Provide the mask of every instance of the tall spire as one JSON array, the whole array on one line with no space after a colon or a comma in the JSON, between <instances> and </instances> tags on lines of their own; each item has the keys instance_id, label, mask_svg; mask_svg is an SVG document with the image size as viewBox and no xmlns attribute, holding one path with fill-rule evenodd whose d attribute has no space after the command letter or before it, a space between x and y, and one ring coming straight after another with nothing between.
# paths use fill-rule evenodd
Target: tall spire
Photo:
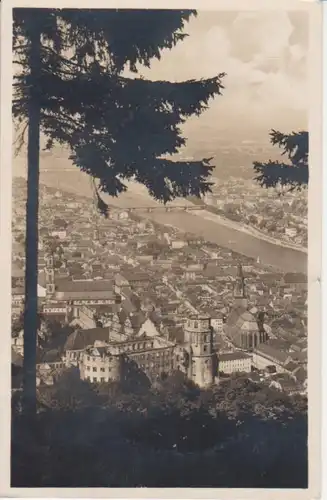
<instances>
[{"instance_id":1,"label":"tall spire","mask_svg":"<svg viewBox=\"0 0 327 500\"><path fill-rule=\"evenodd\" d=\"M247 307L247 303L246 290L245 283L242 266L240 262L237 267L237 273L235 285L234 289L234 293L235 305L245 307Z\"/></svg>"},{"instance_id":2,"label":"tall spire","mask_svg":"<svg viewBox=\"0 0 327 500\"><path fill-rule=\"evenodd\" d=\"M238 278L244 279L243 271L241 263L238 263L238 270L237 274Z\"/></svg>"},{"instance_id":3,"label":"tall spire","mask_svg":"<svg viewBox=\"0 0 327 500\"><path fill-rule=\"evenodd\" d=\"M245 297L245 285L243 271L242 266L239 262L237 269L237 273L234 291L234 297L238 297L243 298Z\"/></svg>"}]
</instances>

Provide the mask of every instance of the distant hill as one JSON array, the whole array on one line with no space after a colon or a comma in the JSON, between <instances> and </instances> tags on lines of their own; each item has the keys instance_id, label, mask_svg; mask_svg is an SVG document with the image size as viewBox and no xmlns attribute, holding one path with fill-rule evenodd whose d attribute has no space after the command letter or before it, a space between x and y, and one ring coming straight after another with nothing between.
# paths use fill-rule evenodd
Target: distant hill
<instances>
[{"instance_id":1,"label":"distant hill","mask_svg":"<svg viewBox=\"0 0 327 500\"><path fill-rule=\"evenodd\" d=\"M253 161L265 161L269 159L277 159L280 157L279 152L268 143L264 144L249 140L245 140L236 144L231 144L226 140L219 139L216 144L212 136L205 140L194 140L185 147L176 157L182 159L199 159L212 157L212 164L216 167L213 173L214 176L221 179L225 179L230 176L245 179L249 179L254 177L254 172L252 167ZM69 154L68 150L61 147L54 147L51 152L41 151L40 160L40 170L49 169L57 171L64 170L68 168L74 168L71 162L68 158ZM19 157L13 159L13 172L14 176L26 176L26 157L23 151ZM78 173L77 167L75 172Z\"/></svg>"}]
</instances>

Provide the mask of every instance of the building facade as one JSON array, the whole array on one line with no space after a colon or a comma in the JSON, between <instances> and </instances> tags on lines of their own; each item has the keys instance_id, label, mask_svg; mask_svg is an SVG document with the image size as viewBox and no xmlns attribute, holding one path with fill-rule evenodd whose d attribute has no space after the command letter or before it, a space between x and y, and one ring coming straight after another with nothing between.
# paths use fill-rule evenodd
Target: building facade
<instances>
[{"instance_id":1,"label":"building facade","mask_svg":"<svg viewBox=\"0 0 327 500\"><path fill-rule=\"evenodd\" d=\"M178 344L152 329L145 331L141 328L138 334L130 335L115 332L109 327L75 331L68 339L65 348L65 358L66 366L75 366L79 367L81 379L96 383L120 380L127 375L132 376L141 371L148 378L151 383L170 375L174 370L179 370L185 373L193 382L201 387L207 387L213 383L217 375L216 359L212 344L212 331L209 317L203 316L194 316L187 320L184 329L184 343Z\"/></svg>"},{"instance_id":2,"label":"building facade","mask_svg":"<svg viewBox=\"0 0 327 500\"><path fill-rule=\"evenodd\" d=\"M229 353L223 353L219 355L218 364L218 369L219 373L230 374L240 372L250 373L252 365L252 357L242 352L237 351Z\"/></svg>"},{"instance_id":3,"label":"building facade","mask_svg":"<svg viewBox=\"0 0 327 500\"><path fill-rule=\"evenodd\" d=\"M55 276L54 271L54 259L53 254L49 253L45 255L45 266L44 268L46 284L46 296L47 298L51 298L54 296L55 292L55 284L54 280Z\"/></svg>"},{"instance_id":4,"label":"building facade","mask_svg":"<svg viewBox=\"0 0 327 500\"><path fill-rule=\"evenodd\" d=\"M81 354L79 362L80 376L82 380L87 380L91 383L101 383L115 381L119 381L121 377L122 363L121 357L118 355L112 354L110 347L103 343L96 343L92 346L87 347Z\"/></svg>"}]
</instances>

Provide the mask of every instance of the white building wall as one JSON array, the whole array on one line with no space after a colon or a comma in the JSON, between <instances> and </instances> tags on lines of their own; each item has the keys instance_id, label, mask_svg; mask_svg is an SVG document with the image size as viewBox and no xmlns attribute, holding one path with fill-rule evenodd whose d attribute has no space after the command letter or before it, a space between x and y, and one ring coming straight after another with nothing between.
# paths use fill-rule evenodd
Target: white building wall
<instances>
[{"instance_id":1,"label":"white building wall","mask_svg":"<svg viewBox=\"0 0 327 500\"><path fill-rule=\"evenodd\" d=\"M219 361L219 371L224 373L229 374L240 372L244 372L248 373L251 372L251 358L247 358L249 359L243 359L227 360Z\"/></svg>"},{"instance_id":2,"label":"white building wall","mask_svg":"<svg viewBox=\"0 0 327 500\"><path fill-rule=\"evenodd\" d=\"M192 362L192 375L191 377L192 381L201 387L206 387L212 384L213 380L213 368L212 357L192 357L191 364Z\"/></svg>"},{"instance_id":3,"label":"white building wall","mask_svg":"<svg viewBox=\"0 0 327 500\"><path fill-rule=\"evenodd\" d=\"M159 333L153 322L148 318L141 327L139 335L140 336L144 334L148 337L155 337L159 336Z\"/></svg>"},{"instance_id":4,"label":"white building wall","mask_svg":"<svg viewBox=\"0 0 327 500\"><path fill-rule=\"evenodd\" d=\"M180 249L188 245L187 242L186 242L182 240L174 240L172 241L171 242L171 247L174 249Z\"/></svg>"}]
</instances>

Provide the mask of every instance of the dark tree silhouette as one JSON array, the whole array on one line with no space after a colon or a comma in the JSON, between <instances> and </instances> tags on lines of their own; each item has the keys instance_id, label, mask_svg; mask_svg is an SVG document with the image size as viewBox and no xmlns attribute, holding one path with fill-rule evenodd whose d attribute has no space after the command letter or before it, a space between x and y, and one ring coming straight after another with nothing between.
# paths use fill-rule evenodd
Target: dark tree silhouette
<instances>
[{"instance_id":1,"label":"dark tree silhouette","mask_svg":"<svg viewBox=\"0 0 327 500\"><path fill-rule=\"evenodd\" d=\"M136 77L138 73L137 65L149 67L152 57L160 58L160 51L165 48L171 48L186 36L182 32L184 25L195 12L191 11L111 10L98 11L82 10L57 10L47 11L43 9L40 13L40 22L44 41L41 52L42 66L37 82L37 90L41 107L41 128L48 138L47 148L51 148L55 141L70 147L72 161L95 180L95 192L97 197L101 191L115 196L127 189L122 180L133 178L145 185L153 197L165 202L178 196L199 195L210 189L210 175L213 168L208 159L189 162L173 161L168 157L177 152L186 142L179 127L189 116L198 115L207 107L210 98L221 93L223 73L213 78L175 83L163 81L151 81ZM22 73L15 81L14 116L24 122L27 118L29 67L24 58L25 52L16 41L17 50L21 57ZM17 13L17 41L24 26L23 20L30 15L30 9L18 9ZM136 75L132 78L122 77L123 72L128 67ZM98 198L100 210L106 211L106 205ZM66 56L68 50L75 52L71 57ZM54 26L54 18L60 21Z\"/></svg>"},{"instance_id":2,"label":"dark tree silhouette","mask_svg":"<svg viewBox=\"0 0 327 500\"><path fill-rule=\"evenodd\" d=\"M87 381L81 380L77 369L71 368L64 372L53 386L50 386L39 389L39 400L45 404L50 408L55 408L61 410L69 409L74 410L85 407L93 407L97 405L98 401L98 396Z\"/></svg>"},{"instance_id":3,"label":"dark tree silhouette","mask_svg":"<svg viewBox=\"0 0 327 500\"><path fill-rule=\"evenodd\" d=\"M25 26L26 50L26 62L29 68L29 77L26 91L28 97L25 105L28 118L28 139L27 154L28 172L26 212L26 229L25 248L26 256L25 279L24 335L23 390L23 405L27 414L33 416L36 410L36 352L38 321L37 287L38 245L39 171L40 127L40 104L38 99L36 82L41 70L41 42L40 25L31 19Z\"/></svg>"},{"instance_id":4,"label":"dark tree silhouette","mask_svg":"<svg viewBox=\"0 0 327 500\"><path fill-rule=\"evenodd\" d=\"M173 161L170 156L186 143L179 127L190 115L199 115L207 106L210 99L221 93L223 73L209 79L176 83L146 80L138 75L140 66L150 67L151 58L160 59L162 49L171 49L186 36L183 30L190 17L196 15L196 11L158 10L14 9L14 26L13 43L16 61L21 70L14 79L13 115L22 131L19 137L18 148L24 141L24 133L28 125L28 190L26 216L26 285L24 349L24 390L26 412L35 413L35 366L37 302L38 197L39 183L39 144L40 130L48 138L46 150L58 143L68 146L71 152L71 159L78 168L91 176L98 208L103 215L108 216L108 206L101 197L101 192L116 196L127 189L122 180L133 178L146 186L151 196L166 203L177 196L199 195L211 189L210 176L213 168L209 159L189 162ZM133 79L121 75L127 67L134 75Z\"/></svg>"},{"instance_id":5,"label":"dark tree silhouette","mask_svg":"<svg viewBox=\"0 0 327 500\"><path fill-rule=\"evenodd\" d=\"M308 132L304 131L297 132L293 132L289 134L284 134L278 131L272 130L270 134L272 144L278 146L283 150L282 155L287 156L288 160L287 162L274 161L270 160L266 163L256 162L253 164L256 175L255 180L262 186L267 188L280 186L284 188L288 191L300 190L307 186L309 177L308 159L309 149L309 139Z\"/></svg>"}]
</instances>

